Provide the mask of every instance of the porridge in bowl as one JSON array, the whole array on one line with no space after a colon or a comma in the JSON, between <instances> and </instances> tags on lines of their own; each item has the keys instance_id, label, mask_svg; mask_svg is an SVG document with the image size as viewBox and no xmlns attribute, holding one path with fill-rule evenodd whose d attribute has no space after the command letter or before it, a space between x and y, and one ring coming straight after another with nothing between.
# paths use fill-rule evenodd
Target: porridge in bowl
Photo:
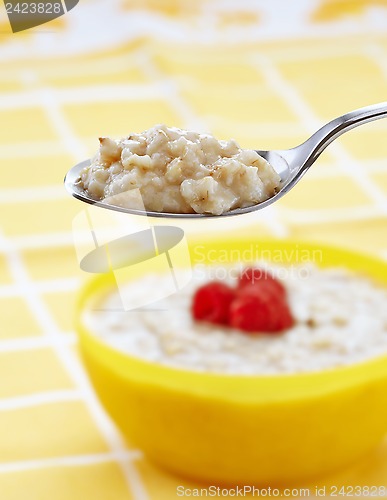
<instances>
[{"instance_id":1,"label":"porridge in bowl","mask_svg":"<svg viewBox=\"0 0 387 500\"><path fill-rule=\"evenodd\" d=\"M178 293L152 305L153 310L124 311L117 291L147 298L151 287L157 286L170 293L166 277L152 275L140 268L117 290L113 274L95 277L83 288L76 316L82 357L100 400L129 443L141 449L150 460L171 472L210 484L287 485L329 475L366 455L385 438L387 417L387 337L385 303L386 299L387 266L384 260L326 246L277 240L259 242L259 249L252 245L251 238L244 240L234 238L189 244L195 266L194 280ZM277 278L280 286L266 285L254 293L250 288L239 297L243 267L225 264L231 261L252 262L262 258L253 267L265 268ZM265 333L248 329L261 325L251 314L253 301L268 313ZM290 314L281 315L281 322L272 322L278 305ZM227 286L220 298L213 285L218 283ZM240 311L247 311L248 322L240 322ZM202 307L203 292L205 297L212 307ZM217 262L216 267L206 267L206 262ZM278 263L280 267L265 265L267 261ZM308 261L318 262L320 267L309 266ZM250 292L249 301L242 301Z\"/></svg>"},{"instance_id":2,"label":"porridge in bowl","mask_svg":"<svg viewBox=\"0 0 387 500\"><path fill-rule=\"evenodd\" d=\"M80 175L77 185L92 199L114 205L119 198L121 207L128 203L127 208L133 208L133 197L122 195L135 189L139 190L145 209L151 211L177 213L198 213L220 215L232 209L248 207L265 201L276 193L280 185L280 178L270 164L255 151L242 149L234 140L219 141L210 135L197 133L163 125L157 125L149 130L117 140L106 138L100 138L100 148L90 165L84 168Z\"/></svg>"},{"instance_id":3,"label":"porridge in bowl","mask_svg":"<svg viewBox=\"0 0 387 500\"><path fill-rule=\"evenodd\" d=\"M105 295L96 308L85 311L85 322L100 339L124 353L156 363L183 369L213 373L259 375L300 373L318 371L357 363L387 353L387 291L369 279L341 268L320 269L311 264L286 268L273 266L259 261L253 268L196 266L192 282L182 290L147 309L123 311L118 290ZM161 276L149 275L126 284L125 296L146 296L151 286L164 287Z\"/></svg>"}]
</instances>

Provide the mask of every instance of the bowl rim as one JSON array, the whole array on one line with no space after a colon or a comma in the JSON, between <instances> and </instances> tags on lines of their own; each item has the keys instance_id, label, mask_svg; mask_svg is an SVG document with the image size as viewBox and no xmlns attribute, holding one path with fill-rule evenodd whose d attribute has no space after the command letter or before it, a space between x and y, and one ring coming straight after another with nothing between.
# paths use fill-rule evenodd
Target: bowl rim
<instances>
[{"instance_id":1,"label":"bowl rim","mask_svg":"<svg viewBox=\"0 0 387 500\"><path fill-rule=\"evenodd\" d=\"M363 387L367 384L387 378L387 353L357 363L311 372L283 374L237 374L205 372L175 367L132 356L104 342L87 327L83 319L84 312L89 305L115 284L113 273L94 276L86 280L77 297L75 316L75 327L79 338L81 352L86 361L90 359L129 383L135 382L147 386L158 386L168 390L194 394L222 400L236 400L246 403L262 403L318 397L322 395L356 387ZM309 250L322 250L329 258L327 267L331 267L330 260L341 262L341 266L362 273L387 285L387 262L376 256L350 249L312 242L288 239L271 238L257 241L261 247L284 250L297 246ZM216 240L201 240L200 243L211 244L235 245L251 243L251 238L237 238L219 236ZM189 243L190 248L200 240L196 239Z\"/></svg>"}]
</instances>

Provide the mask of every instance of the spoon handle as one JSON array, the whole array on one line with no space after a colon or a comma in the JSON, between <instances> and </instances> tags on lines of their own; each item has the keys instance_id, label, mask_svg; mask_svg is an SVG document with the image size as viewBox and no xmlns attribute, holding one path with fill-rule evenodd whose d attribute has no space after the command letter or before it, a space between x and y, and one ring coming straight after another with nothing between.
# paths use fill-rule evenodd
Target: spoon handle
<instances>
[{"instance_id":1,"label":"spoon handle","mask_svg":"<svg viewBox=\"0 0 387 500\"><path fill-rule=\"evenodd\" d=\"M343 115L329 122L321 128L302 144L295 149L299 158L303 157L302 166L303 172L310 167L329 144L346 132L360 125L376 120L387 117L387 102L376 104L358 109Z\"/></svg>"}]
</instances>

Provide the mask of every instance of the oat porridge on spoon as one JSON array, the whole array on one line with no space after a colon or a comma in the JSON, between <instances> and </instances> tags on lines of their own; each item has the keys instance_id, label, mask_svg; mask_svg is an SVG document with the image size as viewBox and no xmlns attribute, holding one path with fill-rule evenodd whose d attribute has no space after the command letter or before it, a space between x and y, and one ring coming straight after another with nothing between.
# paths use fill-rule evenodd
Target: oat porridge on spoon
<instances>
[{"instance_id":1,"label":"oat porridge on spoon","mask_svg":"<svg viewBox=\"0 0 387 500\"><path fill-rule=\"evenodd\" d=\"M266 207L289 192L330 143L347 131L362 124L387 117L387 103L381 103L348 113L326 124L301 145L289 150L258 151L242 149L234 140L219 141L210 135L159 125L139 134L132 134L120 140L101 138L99 151L93 159L78 164L69 171L65 179L65 186L72 195L82 201L118 211L149 216L194 218L192 217L235 215L251 212Z\"/></svg>"}]
</instances>

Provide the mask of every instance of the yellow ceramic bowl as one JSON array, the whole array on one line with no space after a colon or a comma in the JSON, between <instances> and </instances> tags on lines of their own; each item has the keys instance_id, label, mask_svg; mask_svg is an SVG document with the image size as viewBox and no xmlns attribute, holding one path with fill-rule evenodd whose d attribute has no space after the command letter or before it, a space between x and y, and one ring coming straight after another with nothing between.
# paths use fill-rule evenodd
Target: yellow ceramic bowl
<instances>
[{"instance_id":1,"label":"yellow ceramic bowl","mask_svg":"<svg viewBox=\"0 0 387 500\"><path fill-rule=\"evenodd\" d=\"M93 385L104 406L130 443L140 447L150 459L167 469L181 475L214 484L255 484L259 485L284 484L330 472L354 461L380 442L387 431L387 356L352 366L310 374L265 376L248 376L220 375L180 370L141 360L119 352L101 342L82 322L82 311L115 284L111 276L99 276L88 283L83 290L77 313L77 326L82 354ZM333 248L283 241L256 242L266 258L273 256L277 262L280 256L285 263L294 262L311 252L321 251L321 266L343 266L365 274L387 285L387 266L382 260ZM236 252L249 251L255 243L247 240L231 241L224 240L201 244L200 256L206 253L211 256L229 251L230 261ZM191 244L192 260L199 254Z\"/></svg>"}]
</instances>

